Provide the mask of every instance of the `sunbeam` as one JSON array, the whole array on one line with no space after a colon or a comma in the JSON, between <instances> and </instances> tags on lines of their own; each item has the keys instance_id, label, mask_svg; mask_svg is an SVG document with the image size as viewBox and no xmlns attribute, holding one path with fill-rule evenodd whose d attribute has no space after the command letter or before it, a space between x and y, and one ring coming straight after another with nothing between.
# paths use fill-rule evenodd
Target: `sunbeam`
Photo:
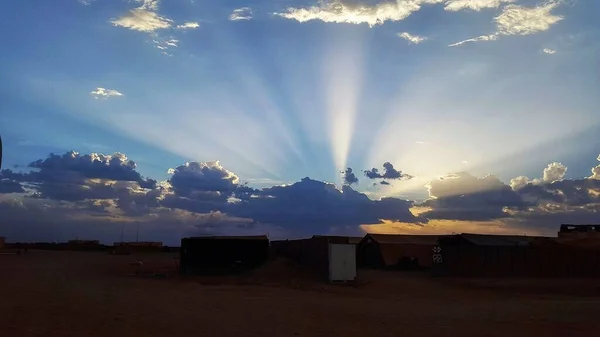
<instances>
[{"instance_id":1,"label":"sunbeam","mask_svg":"<svg viewBox=\"0 0 600 337\"><path fill-rule=\"evenodd\" d=\"M323 71L323 80L326 96L328 132L332 156L336 171L340 171L346 167L351 146L363 78L364 64L364 32L362 27L353 27L343 33L338 33L331 39L332 43L324 56Z\"/></svg>"}]
</instances>

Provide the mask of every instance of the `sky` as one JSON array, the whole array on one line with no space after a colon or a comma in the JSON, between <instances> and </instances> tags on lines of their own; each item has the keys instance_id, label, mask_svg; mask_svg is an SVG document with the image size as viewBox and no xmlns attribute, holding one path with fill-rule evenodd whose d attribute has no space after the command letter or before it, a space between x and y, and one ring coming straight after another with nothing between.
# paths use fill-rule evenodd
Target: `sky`
<instances>
[{"instance_id":1,"label":"sky","mask_svg":"<svg viewBox=\"0 0 600 337\"><path fill-rule=\"evenodd\" d=\"M131 240L139 223L141 239L177 244L182 236L264 234L277 239L321 234L362 235L366 232L423 234L463 232L555 235L561 223L600 223L600 25L597 19L600 3L589 0L324 0L320 1L86 0L25 0L0 3L0 34L5 46L0 67L0 131L4 147L0 187L0 235L11 241L56 241L83 238L117 241L123 228Z\"/></svg>"}]
</instances>

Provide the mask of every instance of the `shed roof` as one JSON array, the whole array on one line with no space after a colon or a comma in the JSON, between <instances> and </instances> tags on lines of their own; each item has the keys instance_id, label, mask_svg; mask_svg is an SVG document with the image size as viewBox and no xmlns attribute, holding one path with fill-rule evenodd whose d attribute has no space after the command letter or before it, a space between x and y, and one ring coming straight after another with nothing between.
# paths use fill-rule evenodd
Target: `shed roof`
<instances>
[{"instance_id":1,"label":"shed roof","mask_svg":"<svg viewBox=\"0 0 600 337\"><path fill-rule=\"evenodd\" d=\"M432 245L436 245L439 238L445 235L413 235L379 234L367 234L366 237L370 237L375 241L381 244L411 244Z\"/></svg>"},{"instance_id":2,"label":"shed roof","mask_svg":"<svg viewBox=\"0 0 600 337\"><path fill-rule=\"evenodd\" d=\"M496 235L476 234L464 233L459 235L461 237L466 240L475 245L482 246L528 246L534 241L545 237L533 236L526 236L504 235Z\"/></svg>"}]
</instances>

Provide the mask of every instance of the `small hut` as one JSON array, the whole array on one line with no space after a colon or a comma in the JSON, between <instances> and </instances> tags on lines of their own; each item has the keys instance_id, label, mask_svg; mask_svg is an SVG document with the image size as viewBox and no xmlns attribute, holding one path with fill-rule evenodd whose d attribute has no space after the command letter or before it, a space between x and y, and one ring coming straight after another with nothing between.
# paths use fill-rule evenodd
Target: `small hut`
<instances>
[{"instance_id":1,"label":"small hut","mask_svg":"<svg viewBox=\"0 0 600 337\"><path fill-rule=\"evenodd\" d=\"M428 268L432 266L433 262L433 248L438 245L439 235L399 235L377 234L367 234L358 245L357 250L357 262L359 267L364 268L387 269L402 269L406 270Z\"/></svg>"}]
</instances>

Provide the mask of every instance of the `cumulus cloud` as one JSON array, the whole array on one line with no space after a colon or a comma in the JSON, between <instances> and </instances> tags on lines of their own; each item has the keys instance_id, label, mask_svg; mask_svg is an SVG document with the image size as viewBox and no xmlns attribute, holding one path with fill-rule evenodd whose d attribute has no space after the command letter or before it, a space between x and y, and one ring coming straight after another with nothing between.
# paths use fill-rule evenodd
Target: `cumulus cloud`
<instances>
[{"instance_id":1,"label":"cumulus cloud","mask_svg":"<svg viewBox=\"0 0 600 337\"><path fill-rule=\"evenodd\" d=\"M548 48L544 48L542 51L543 53L551 55L556 53L556 50Z\"/></svg>"},{"instance_id":2,"label":"cumulus cloud","mask_svg":"<svg viewBox=\"0 0 600 337\"><path fill-rule=\"evenodd\" d=\"M446 3L445 10L450 11L471 10L475 11L479 11L483 9L496 8L500 7L503 4L516 2L516 0L448 0L444 3Z\"/></svg>"},{"instance_id":3,"label":"cumulus cloud","mask_svg":"<svg viewBox=\"0 0 600 337\"><path fill-rule=\"evenodd\" d=\"M37 160L27 165L33 171L25 173L16 173L9 170L4 170L2 175L15 181L29 184L34 192L33 197L60 200L74 201L89 199L112 199L123 197L127 194L138 193L143 190L155 188L156 184L155 180L143 178L136 170L136 164L121 153L110 155L94 153L83 155L72 151L61 155L52 154L46 158Z\"/></svg>"},{"instance_id":4,"label":"cumulus cloud","mask_svg":"<svg viewBox=\"0 0 600 337\"><path fill-rule=\"evenodd\" d=\"M347 170L340 172L342 173L342 177L344 184L349 185L351 185L359 182L359 181L358 177L354 174L352 169L350 168L345 169Z\"/></svg>"},{"instance_id":5,"label":"cumulus cloud","mask_svg":"<svg viewBox=\"0 0 600 337\"><path fill-rule=\"evenodd\" d=\"M176 28L179 29L195 29L200 27L200 24L197 22L186 22L183 24L177 25Z\"/></svg>"},{"instance_id":6,"label":"cumulus cloud","mask_svg":"<svg viewBox=\"0 0 600 337\"><path fill-rule=\"evenodd\" d=\"M296 232L311 233L321 233L332 228L342 226L358 226L362 224L375 224L380 223L382 219L392 219L413 223L419 221L409 210L412 205L410 201L394 198L383 198L379 200L371 200L364 194L356 191L347 185L338 190L335 185L305 178L300 181L291 185L266 188L256 192L255 196L243 202L230 205L227 213L237 216L254 219L262 223L271 224L291 228Z\"/></svg>"},{"instance_id":7,"label":"cumulus cloud","mask_svg":"<svg viewBox=\"0 0 600 337\"><path fill-rule=\"evenodd\" d=\"M595 179L600 180L600 165L593 167L591 171L592 171L592 176L591 174L590 179ZM600 160L600 154L597 159L599 162Z\"/></svg>"},{"instance_id":8,"label":"cumulus cloud","mask_svg":"<svg viewBox=\"0 0 600 337\"><path fill-rule=\"evenodd\" d=\"M122 96L124 95L120 92L114 89L106 89L101 87L97 87L96 89L90 92L90 95L96 99L107 99L113 97L117 97Z\"/></svg>"},{"instance_id":9,"label":"cumulus cloud","mask_svg":"<svg viewBox=\"0 0 600 337\"><path fill-rule=\"evenodd\" d=\"M252 19L252 9L249 7L240 7L242 8L234 9L230 16L229 15L229 20L234 21L244 20L248 20Z\"/></svg>"},{"instance_id":10,"label":"cumulus cloud","mask_svg":"<svg viewBox=\"0 0 600 337\"><path fill-rule=\"evenodd\" d=\"M305 22L313 20L319 20L324 22L360 24L365 23L372 27L376 25L380 25L388 21L399 21L405 19L413 13L419 11L423 4L433 4L445 2L442 0L413 0L409 1L399 0L391 2L382 2L372 5L368 4L364 4L348 1L334 0L336 1L320 1L318 5L312 6L305 8L295 8L291 7L282 13L275 13L275 15L300 22Z\"/></svg>"},{"instance_id":11,"label":"cumulus cloud","mask_svg":"<svg viewBox=\"0 0 600 337\"><path fill-rule=\"evenodd\" d=\"M223 192L229 196L236 188L240 182L239 177L232 172L224 168L217 160L213 162L188 162L168 171L172 176L169 181L175 192L179 195L187 197L194 198L198 191L207 192Z\"/></svg>"},{"instance_id":12,"label":"cumulus cloud","mask_svg":"<svg viewBox=\"0 0 600 337\"><path fill-rule=\"evenodd\" d=\"M555 182L563 179L567 171L567 167L564 165L560 163L556 162L550 164L544 169L543 174L543 181L549 183Z\"/></svg>"},{"instance_id":13,"label":"cumulus cloud","mask_svg":"<svg viewBox=\"0 0 600 337\"><path fill-rule=\"evenodd\" d=\"M524 176L519 176L515 178L513 178L511 179L510 184L511 188L515 190L519 190L519 189L524 187L525 186L530 182L528 177Z\"/></svg>"},{"instance_id":14,"label":"cumulus cloud","mask_svg":"<svg viewBox=\"0 0 600 337\"><path fill-rule=\"evenodd\" d=\"M428 39L425 37L420 36L416 35L411 35L410 33L406 32L401 32L403 33L398 33L398 36L414 44L418 44L426 40Z\"/></svg>"},{"instance_id":15,"label":"cumulus cloud","mask_svg":"<svg viewBox=\"0 0 600 337\"><path fill-rule=\"evenodd\" d=\"M395 169L391 163L387 162L383 163L384 170L381 174L377 168L373 168L369 170L364 171L365 176L370 179L393 179L391 180L398 179L396 180L403 179L408 180L413 178L413 176L406 174L401 171Z\"/></svg>"},{"instance_id":16,"label":"cumulus cloud","mask_svg":"<svg viewBox=\"0 0 600 337\"><path fill-rule=\"evenodd\" d=\"M551 26L563 20L563 17L552 13L564 1L560 0L553 0L535 7L528 7L512 4L505 7L500 15L494 18L497 29L495 33L465 40L449 45L452 47L462 45L469 42L490 41L495 40L501 36L519 35L522 36L529 35L549 30Z\"/></svg>"},{"instance_id":17,"label":"cumulus cloud","mask_svg":"<svg viewBox=\"0 0 600 337\"><path fill-rule=\"evenodd\" d=\"M125 15L117 19L110 21L113 25L144 32L153 32L160 29L166 29L172 27L173 20L159 16L157 13L159 0L137 0L137 2L141 3L141 6L131 10Z\"/></svg>"},{"instance_id":18,"label":"cumulus cloud","mask_svg":"<svg viewBox=\"0 0 600 337\"><path fill-rule=\"evenodd\" d=\"M440 219L465 220L489 220L508 216L505 212L505 207L512 207L519 208L524 206L522 199L511 187L505 184L496 177L491 174L480 179L466 172L458 172L429 182L427 186L430 198L421 205L432 209L422 214L425 218Z\"/></svg>"},{"instance_id":19,"label":"cumulus cloud","mask_svg":"<svg viewBox=\"0 0 600 337\"><path fill-rule=\"evenodd\" d=\"M593 168L591 177L575 180L565 179L567 167L559 163L551 163L541 173L541 178L531 180L524 176L512 179L509 186L492 175L477 177L465 172L456 173L431 181L427 186L430 198L420 204L397 198L372 199L346 185L339 188L333 184L306 178L296 183L259 189L248 187L238 176L217 162L188 162L169 170L171 176L167 181L159 182L141 176L137 171L137 165L123 153L108 155L94 153L81 155L75 151L51 156L29 163L27 172L0 171L0 213L10 226L6 231L7 235L21 235L22 228L27 228L42 236L63 235L62 230L72 234L77 223L86 227L80 231L99 237L113 237L121 228L113 228L137 221L152 229L145 232L161 240L178 240L181 236L197 234L254 234L277 233L281 237L359 231L362 225L382 225L396 223L423 228L436 221L460 221L472 223L505 223L508 228L526 228L532 224L543 226L556 225L562 220L571 218L570 222L593 220L600 210L600 166ZM372 169L364 174L382 180L378 185L387 185L389 180L402 179L405 175L386 162L383 173ZM348 169L343 172L346 184L358 179L352 170Z\"/></svg>"}]
</instances>

